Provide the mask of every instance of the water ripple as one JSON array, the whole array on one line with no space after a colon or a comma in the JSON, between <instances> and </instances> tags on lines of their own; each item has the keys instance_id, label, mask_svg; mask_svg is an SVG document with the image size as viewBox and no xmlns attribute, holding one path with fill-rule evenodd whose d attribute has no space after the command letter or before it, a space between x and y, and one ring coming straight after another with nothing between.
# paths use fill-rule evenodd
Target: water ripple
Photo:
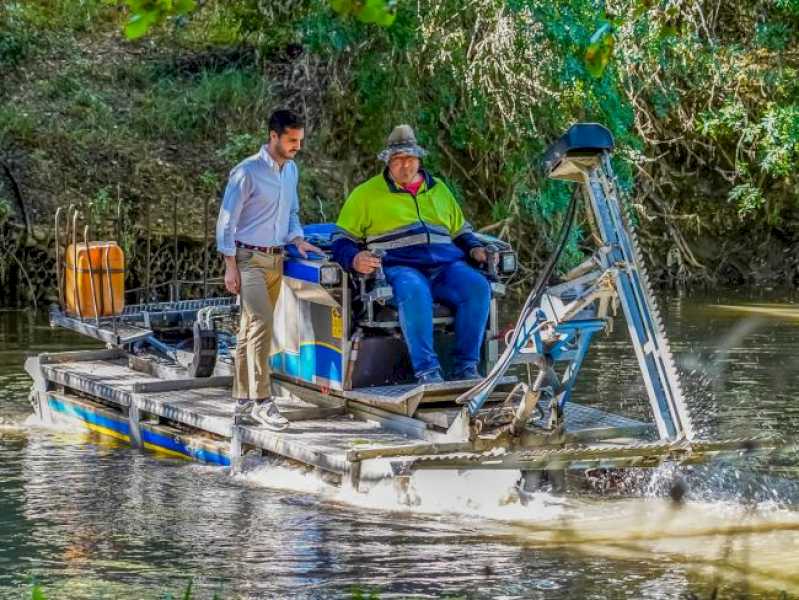
<instances>
[{"instance_id":1,"label":"water ripple","mask_svg":"<svg viewBox=\"0 0 799 600\"><path fill-rule=\"evenodd\" d=\"M62 349L84 342L20 316L0 315L0 599L24 597L31 575L41 581L50 598L162 598L166 590L177 595L192 578L199 598L209 598L218 591L223 598L348 598L354 588L378 592L381 598L438 598L446 595L473 598L683 598L691 591L706 597L718 581L723 591L735 590L743 578L768 590L767 581L799 594L799 582L788 577L799 552L796 505L799 500L798 478L784 476L799 465L796 454L784 453L747 466L719 464L675 471L664 470L633 476L634 498L558 498L542 495L526 507L506 502L514 474L433 474L413 481L423 505L413 510L396 501L389 486L368 497L347 497L317 481L308 481L264 463L240 478L230 478L223 470L157 457L81 433L54 431L26 425L28 380L21 368L25 352ZM741 435L764 430L792 436L799 428L799 409L792 397L799 381L799 330L765 320L742 327L728 313L707 315L701 304L676 301L668 304L669 326L700 428L710 435ZM649 418L644 389L622 327L611 338L601 338L578 383L578 399L611 406L629 416ZM662 500L677 475L689 482L685 508L677 513ZM782 567L783 574L770 571L771 564ZM762 594L752 587L750 598Z\"/></svg>"}]
</instances>

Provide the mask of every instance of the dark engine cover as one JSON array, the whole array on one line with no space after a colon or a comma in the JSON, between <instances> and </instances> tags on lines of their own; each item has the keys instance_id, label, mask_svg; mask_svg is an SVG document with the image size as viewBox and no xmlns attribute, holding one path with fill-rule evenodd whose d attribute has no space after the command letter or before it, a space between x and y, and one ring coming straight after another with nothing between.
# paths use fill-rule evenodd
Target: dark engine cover
<instances>
[{"instance_id":1,"label":"dark engine cover","mask_svg":"<svg viewBox=\"0 0 799 600\"><path fill-rule=\"evenodd\" d=\"M351 384L353 389L372 386L406 383L414 381L414 376L405 342L403 339L388 335L389 336L378 336L364 337L360 342L356 361L353 367Z\"/></svg>"},{"instance_id":2,"label":"dark engine cover","mask_svg":"<svg viewBox=\"0 0 799 600\"><path fill-rule=\"evenodd\" d=\"M563 157L570 153L591 153L598 154L604 151L611 151L614 146L613 136L607 128L597 123L578 123L573 125L556 141L549 146L545 152L543 162L545 171L547 175L554 169Z\"/></svg>"},{"instance_id":3,"label":"dark engine cover","mask_svg":"<svg viewBox=\"0 0 799 600\"><path fill-rule=\"evenodd\" d=\"M392 335L372 335L361 339L359 346L358 357L353 367L351 384L353 389L373 386L392 385L415 382L415 378L406 345L403 339ZM434 334L434 345L442 366L442 370L445 376L449 374L452 368L452 355L454 343L454 333L437 330Z\"/></svg>"}]
</instances>

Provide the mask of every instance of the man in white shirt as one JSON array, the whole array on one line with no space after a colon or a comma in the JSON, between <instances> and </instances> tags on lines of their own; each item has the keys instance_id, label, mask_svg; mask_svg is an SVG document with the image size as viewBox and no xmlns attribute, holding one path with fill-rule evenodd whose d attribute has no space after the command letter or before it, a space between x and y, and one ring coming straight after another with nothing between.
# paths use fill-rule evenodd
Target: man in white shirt
<instances>
[{"instance_id":1,"label":"man in white shirt","mask_svg":"<svg viewBox=\"0 0 799 600\"><path fill-rule=\"evenodd\" d=\"M271 396L269 362L274 306L279 294L283 265L283 246L293 243L303 257L308 251L323 252L305 240L299 219L298 170L292 159L300 149L304 135L304 124L300 116L289 110L277 110L269 118L269 142L256 154L242 161L231 171L218 218L216 233L218 250L223 254L225 262L225 285L228 291L241 296L241 320L235 356L233 396L236 400L234 419L239 422L246 417L275 429L284 429L289 423L280 413Z\"/></svg>"}]
</instances>

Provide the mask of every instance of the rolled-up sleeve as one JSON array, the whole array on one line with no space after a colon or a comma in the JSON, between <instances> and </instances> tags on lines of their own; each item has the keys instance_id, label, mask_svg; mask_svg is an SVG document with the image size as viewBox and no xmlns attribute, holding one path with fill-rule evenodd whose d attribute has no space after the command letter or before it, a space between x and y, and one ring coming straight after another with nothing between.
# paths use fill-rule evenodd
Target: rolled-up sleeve
<instances>
[{"instance_id":1,"label":"rolled-up sleeve","mask_svg":"<svg viewBox=\"0 0 799 600\"><path fill-rule=\"evenodd\" d=\"M236 252L234 236L244 202L250 192L251 183L245 171L238 168L231 172L225 191L218 218L216 230L217 247L218 251L227 256L235 256Z\"/></svg>"},{"instance_id":2,"label":"rolled-up sleeve","mask_svg":"<svg viewBox=\"0 0 799 600\"><path fill-rule=\"evenodd\" d=\"M298 189L299 177L298 170L294 164L294 182L291 188L293 190L291 207L290 208L288 228L287 243L297 238L303 238L304 236L302 225L299 216L299 200Z\"/></svg>"}]
</instances>

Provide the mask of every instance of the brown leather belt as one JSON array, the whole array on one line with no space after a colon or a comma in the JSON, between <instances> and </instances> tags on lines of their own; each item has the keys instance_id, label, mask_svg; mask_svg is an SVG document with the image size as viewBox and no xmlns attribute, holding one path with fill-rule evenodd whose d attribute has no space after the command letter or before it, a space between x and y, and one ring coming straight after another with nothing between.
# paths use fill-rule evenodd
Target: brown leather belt
<instances>
[{"instance_id":1,"label":"brown leather belt","mask_svg":"<svg viewBox=\"0 0 799 600\"><path fill-rule=\"evenodd\" d=\"M235 243L236 247L247 249L264 253L269 254L283 254L283 246L260 246L248 244L241 242L237 240Z\"/></svg>"}]
</instances>

